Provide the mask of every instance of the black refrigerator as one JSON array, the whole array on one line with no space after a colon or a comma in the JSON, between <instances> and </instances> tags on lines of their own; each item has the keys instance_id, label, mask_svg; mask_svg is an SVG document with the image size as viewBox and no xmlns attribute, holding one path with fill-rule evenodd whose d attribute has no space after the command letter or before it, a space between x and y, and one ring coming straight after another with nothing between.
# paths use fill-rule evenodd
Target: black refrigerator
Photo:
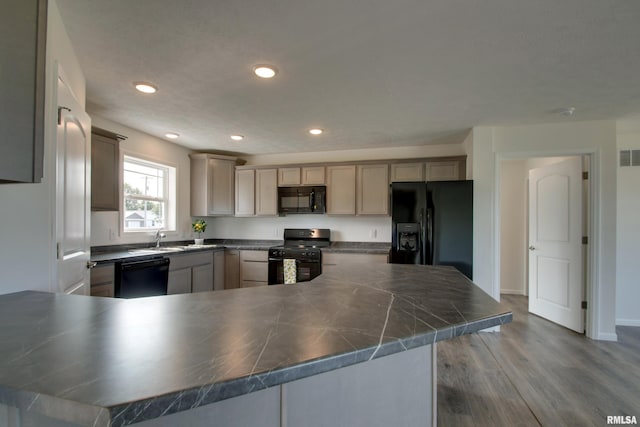
<instances>
[{"instance_id":1,"label":"black refrigerator","mask_svg":"<svg viewBox=\"0 0 640 427\"><path fill-rule=\"evenodd\" d=\"M390 254L390 263L438 265L447 265L455 267L472 280L473 240L473 180L462 181L410 182L393 183L391 187L392 213L392 248Z\"/></svg>"}]
</instances>

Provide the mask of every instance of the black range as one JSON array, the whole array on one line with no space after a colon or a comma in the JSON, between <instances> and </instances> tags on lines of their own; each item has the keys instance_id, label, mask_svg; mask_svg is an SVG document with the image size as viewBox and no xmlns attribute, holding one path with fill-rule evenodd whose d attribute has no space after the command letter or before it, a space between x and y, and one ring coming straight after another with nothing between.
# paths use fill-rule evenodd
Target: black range
<instances>
[{"instance_id":1,"label":"black range","mask_svg":"<svg viewBox=\"0 0 640 427\"><path fill-rule=\"evenodd\" d=\"M281 284L285 283L284 276L284 260L287 259L295 260L296 272L296 282L300 282L309 281L318 276L322 273L322 259L321 248L327 247L331 244L330 239L330 229L323 229L314 228L310 229L284 229L284 245L270 248L268 252L268 268L269 272L268 281L269 285Z\"/></svg>"}]
</instances>

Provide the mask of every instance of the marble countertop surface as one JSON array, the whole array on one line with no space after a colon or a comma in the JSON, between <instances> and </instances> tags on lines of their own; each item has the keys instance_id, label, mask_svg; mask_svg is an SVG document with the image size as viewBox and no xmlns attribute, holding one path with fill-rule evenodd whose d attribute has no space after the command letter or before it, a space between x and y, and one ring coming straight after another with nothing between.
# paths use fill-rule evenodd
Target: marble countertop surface
<instances>
[{"instance_id":1,"label":"marble countertop surface","mask_svg":"<svg viewBox=\"0 0 640 427\"><path fill-rule=\"evenodd\" d=\"M453 268L394 264L373 264L355 274L351 266L334 266L312 281L306 283L123 300L27 291L0 296L0 403L55 416L81 425L104 426L121 426L189 409L276 385L469 333L511 321L511 311L490 297Z\"/></svg>"}]
</instances>

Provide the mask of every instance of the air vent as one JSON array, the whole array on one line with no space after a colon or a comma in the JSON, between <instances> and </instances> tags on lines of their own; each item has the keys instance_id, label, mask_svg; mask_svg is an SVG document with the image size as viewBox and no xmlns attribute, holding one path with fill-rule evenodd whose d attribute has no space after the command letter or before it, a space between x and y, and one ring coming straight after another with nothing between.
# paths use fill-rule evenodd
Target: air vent
<instances>
[{"instance_id":1,"label":"air vent","mask_svg":"<svg viewBox=\"0 0 640 427\"><path fill-rule=\"evenodd\" d=\"M620 150L620 167L636 166L640 166L640 149L635 150Z\"/></svg>"}]
</instances>

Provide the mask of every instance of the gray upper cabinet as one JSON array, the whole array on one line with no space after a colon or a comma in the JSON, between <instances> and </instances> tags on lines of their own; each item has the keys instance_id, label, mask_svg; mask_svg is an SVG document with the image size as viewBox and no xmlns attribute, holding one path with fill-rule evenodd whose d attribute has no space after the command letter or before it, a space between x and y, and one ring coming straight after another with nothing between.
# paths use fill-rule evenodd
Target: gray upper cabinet
<instances>
[{"instance_id":1,"label":"gray upper cabinet","mask_svg":"<svg viewBox=\"0 0 640 427\"><path fill-rule=\"evenodd\" d=\"M466 161L460 160L452 160L448 161L427 161L425 165L426 181L441 181L460 180L464 180L466 175Z\"/></svg>"},{"instance_id":2,"label":"gray upper cabinet","mask_svg":"<svg viewBox=\"0 0 640 427\"><path fill-rule=\"evenodd\" d=\"M120 173L119 168L119 141L125 137L94 127L92 128L91 145L91 209L95 211L119 211L119 177Z\"/></svg>"},{"instance_id":3,"label":"gray upper cabinet","mask_svg":"<svg viewBox=\"0 0 640 427\"><path fill-rule=\"evenodd\" d=\"M0 68L2 77L0 81L0 129L2 129L2 143L0 143L0 183L34 183L41 182L43 174L44 144L45 84L47 0L22 0L4 3L0 15L0 36L3 40L2 53L0 57Z\"/></svg>"},{"instance_id":4,"label":"gray upper cabinet","mask_svg":"<svg viewBox=\"0 0 640 427\"><path fill-rule=\"evenodd\" d=\"M382 164L375 164L357 165L356 215L389 215L389 166L386 162Z\"/></svg>"},{"instance_id":5,"label":"gray upper cabinet","mask_svg":"<svg viewBox=\"0 0 640 427\"><path fill-rule=\"evenodd\" d=\"M191 216L230 216L234 215L235 181L234 182L236 158L234 157L202 153L190 154L191 162Z\"/></svg>"},{"instance_id":6,"label":"gray upper cabinet","mask_svg":"<svg viewBox=\"0 0 640 427\"><path fill-rule=\"evenodd\" d=\"M336 215L356 215L356 165L342 165L340 166L330 166L326 167L327 190L326 201L326 213Z\"/></svg>"},{"instance_id":7,"label":"gray upper cabinet","mask_svg":"<svg viewBox=\"0 0 640 427\"><path fill-rule=\"evenodd\" d=\"M391 164L391 182L419 182L424 181L424 162L417 162L415 163L397 163Z\"/></svg>"}]
</instances>

